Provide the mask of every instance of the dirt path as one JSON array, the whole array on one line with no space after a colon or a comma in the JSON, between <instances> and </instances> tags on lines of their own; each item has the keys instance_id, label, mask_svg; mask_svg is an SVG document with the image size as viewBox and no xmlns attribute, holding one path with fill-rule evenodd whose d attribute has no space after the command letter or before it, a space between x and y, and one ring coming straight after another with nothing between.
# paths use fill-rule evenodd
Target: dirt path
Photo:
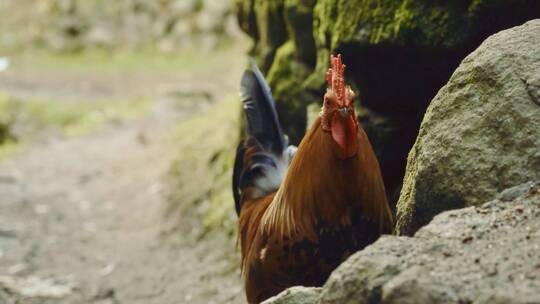
<instances>
[{"instance_id":1,"label":"dirt path","mask_svg":"<svg viewBox=\"0 0 540 304\"><path fill-rule=\"evenodd\" d=\"M239 281L234 243L224 236L216 235L198 241L179 235L164 236L163 232L167 225L163 220L167 202L163 180L176 153L170 134L175 125L190 115L198 115L192 110L180 109L161 96L152 96L152 110L143 117L116 124L111 124L92 134L75 138L57 139L29 148L22 153L0 164L0 303L161 303L242 303L243 294Z\"/></svg>"}]
</instances>

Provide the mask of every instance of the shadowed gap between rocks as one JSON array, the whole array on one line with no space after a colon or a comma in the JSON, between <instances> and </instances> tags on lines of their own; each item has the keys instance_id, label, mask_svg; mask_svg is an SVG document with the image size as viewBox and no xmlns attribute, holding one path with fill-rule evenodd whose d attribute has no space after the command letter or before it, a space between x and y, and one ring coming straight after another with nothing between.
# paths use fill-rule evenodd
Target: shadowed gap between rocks
<instances>
[{"instance_id":1,"label":"shadowed gap between rocks","mask_svg":"<svg viewBox=\"0 0 540 304\"><path fill-rule=\"evenodd\" d=\"M407 156L415 141L424 114L431 100L442 86L447 82L453 72L467 53L476 46L471 45L460 49L440 49L416 48L386 45L369 45L345 44L334 52L355 55L347 57L347 75L358 88L361 101L360 106L367 109L368 114L360 113L362 124L371 141L379 160L385 183L390 204L394 211L401 187L405 171Z\"/></svg>"}]
</instances>

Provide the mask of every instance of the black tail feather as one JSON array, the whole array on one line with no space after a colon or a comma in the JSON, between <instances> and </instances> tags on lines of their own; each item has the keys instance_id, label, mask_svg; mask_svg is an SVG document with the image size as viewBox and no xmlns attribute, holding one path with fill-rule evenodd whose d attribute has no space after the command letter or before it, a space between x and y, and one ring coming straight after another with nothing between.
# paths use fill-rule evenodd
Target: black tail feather
<instances>
[{"instance_id":1,"label":"black tail feather","mask_svg":"<svg viewBox=\"0 0 540 304\"><path fill-rule=\"evenodd\" d=\"M235 209L238 216L240 212L240 204L241 192L240 183L241 173L243 170L243 158L245 150L243 142L238 145L236 152L233 171L232 186L233 195L235 203Z\"/></svg>"},{"instance_id":2,"label":"black tail feather","mask_svg":"<svg viewBox=\"0 0 540 304\"><path fill-rule=\"evenodd\" d=\"M277 114L274 101L272 97L270 89L261 72L252 59L252 70L245 71L241 83L241 97L247 121L247 135L252 136L263 146L265 150L273 152L277 155L281 155L286 145L286 140L281 128Z\"/></svg>"},{"instance_id":3,"label":"black tail feather","mask_svg":"<svg viewBox=\"0 0 540 304\"><path fill-rule=\"evenodd\" d=\"M286 149L287 143L286 137L282 131L275 106L270 89L261 72L252 59L251 62L252 70L246 70L241 81L241 99L246 119L246 140L238 146L235 159L233 178L233 194L235 201L235 208L238 215L242 206L240 201L243 187L252 186L255 179L260 178L263 173L267 171L265 167L277 167L273 160L272 154L276 159L281 159ZM244 168L245 154L247 149L255 144L260 152L258 155L252 155L249 162L248 168Z\"/></svg>"}]
</instances>

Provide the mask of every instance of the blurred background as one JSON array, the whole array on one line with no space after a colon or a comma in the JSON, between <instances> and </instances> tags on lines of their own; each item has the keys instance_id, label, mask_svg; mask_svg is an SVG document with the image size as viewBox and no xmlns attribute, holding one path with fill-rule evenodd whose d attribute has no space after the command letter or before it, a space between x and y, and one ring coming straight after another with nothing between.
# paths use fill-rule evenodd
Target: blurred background
<instances>
[{"instance_id":1,"label":"blurred background","mask_svg":"<svg viewBox=\"0 0 540 304\"><path fill-rule=\"evenodd\" d=\"M394 208L401 189L407 155L413 145L428 104L463 59L492 34L540 16L540 3L535 0L503 1L462 0L456 1L402 0L398 1L265 0L0 0L0 303L243 303L236 246L236 219L229 187L234 150L240 134L239 80L250 56L254 57L273 89L282 122L293 143L298 143L319 110L330 53L343 53L348 81L360 95L360 118L381 163L389 200Z\"/></svg>"},{"instance_id":2,"label":"blurred background","mask_svg":"<svg viewBox=\"0 0 540 304\"><path fill-rule=\"evenodd\" d=\"M1 0L0 5L0 303L241 303L243 299L234 234L235 218L230 190L230 165L238 135L239 81L247 60L248 41L238 28L232 3L227 1L177 0L154 1L138 0L105 1L63 0Z\"/></svg>"}]
</instances>

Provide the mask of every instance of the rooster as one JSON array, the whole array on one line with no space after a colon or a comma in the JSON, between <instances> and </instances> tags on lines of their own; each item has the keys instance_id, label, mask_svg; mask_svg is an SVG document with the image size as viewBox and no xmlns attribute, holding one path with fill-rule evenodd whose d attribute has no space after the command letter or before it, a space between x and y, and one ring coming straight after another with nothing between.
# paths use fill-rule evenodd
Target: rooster
<instances>
[{"instance_id":1,"label":"rooster","mask_svg":"<svg viewBox=\"0 0 540 304\"><path fill-rule=\"evenodd\" d=\"M239 240L242 254L241 265L248 303L259 303L289 287L297 285L310 286L321 286L335 268L351 254L374 242L382 234L391 232L392 220L378 163L368 139L357 119L354 106L355 94L350 87L345 85L344 72L345 67L339 55L330 57L330 67L326 76L329 87L325 94L321 113L302 140L298 149L288 144L279 122L271 92L262 74L254 63L244 74L241 83L241 94L246 120L246 137L237 149L233 177L233 190L239 221Z\"/></svg>"}]
</instances>

